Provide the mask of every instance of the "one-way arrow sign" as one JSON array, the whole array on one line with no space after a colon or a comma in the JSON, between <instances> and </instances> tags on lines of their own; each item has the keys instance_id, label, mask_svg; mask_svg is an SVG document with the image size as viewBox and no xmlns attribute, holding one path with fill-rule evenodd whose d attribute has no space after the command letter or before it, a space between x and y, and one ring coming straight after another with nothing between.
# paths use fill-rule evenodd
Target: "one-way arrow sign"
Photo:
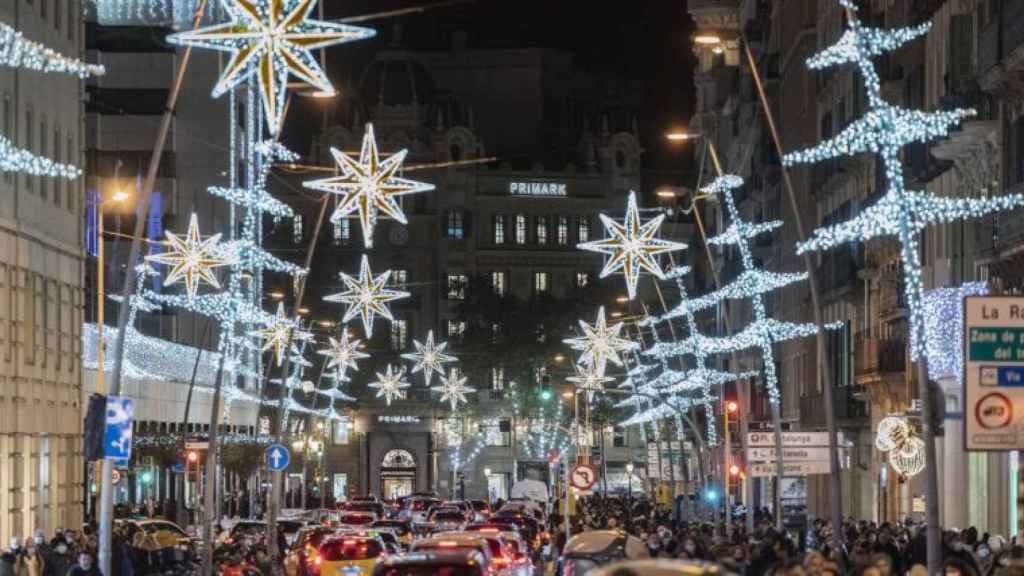
<instances>
[{"instance_id":1,"label":"one-way arrow sign","mask_svg":"<svg viewBox=\"0 0 1024 576\"><path fill-rule=\"evenodd\" d=\"M271 471L280 471L286 469L290 462L290 454L287 448L279 444L270 444L266 450L265 457L267 468Z\"/></svg>"}]
</instances>

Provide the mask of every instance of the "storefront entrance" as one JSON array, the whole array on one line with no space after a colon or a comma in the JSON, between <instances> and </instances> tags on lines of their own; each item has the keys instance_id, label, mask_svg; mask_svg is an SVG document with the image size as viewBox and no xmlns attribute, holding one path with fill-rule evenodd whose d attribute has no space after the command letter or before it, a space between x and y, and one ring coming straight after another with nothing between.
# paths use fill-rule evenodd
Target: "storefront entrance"
<instances>
[{"instance_id":1,"label":"storefront entrance","mask_svg":"<svg viewBox=\"0 0 1024 576\"><path fill-rule=\"evenodd\" d=\"M417 470L415 460L410 452L400 449L389 450L385 455L381 463L380 495L382 499L393 500L413 493L416 485L416 476Z\"/></svg>"}]
</instances>

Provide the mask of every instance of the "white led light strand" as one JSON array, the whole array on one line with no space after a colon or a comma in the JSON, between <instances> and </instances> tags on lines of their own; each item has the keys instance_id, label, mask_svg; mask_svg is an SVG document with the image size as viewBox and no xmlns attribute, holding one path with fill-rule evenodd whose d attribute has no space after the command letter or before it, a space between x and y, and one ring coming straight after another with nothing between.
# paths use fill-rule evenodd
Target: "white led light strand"
<instances>
[{"instance_id":1,"label":"white led light strand","mask_svg":"<svg viewBox=\"0 0 1024 576\"><path fill-rule=\"evenodd\" d=\"M376 398L383 398L389 407L393 399L405 399L406 395L406 389L411 386L405 379L405 367L400 367L396 369L390 364L388 364L384 373L376 372L377 380L368 384L369 388L376 389Z\"/></svg>"},{"instance_id":2,"label":"white led light strand","mask_svg":"<svg viewBox=\"0 0 1024 576\"><path fill-rule=\"evenodd\" d=\"M595 368L598 374L604 375L608 361L618 366L624 366L620 353L640 348L639 344L621 336L624 324L620 322L609 326L606 321L605 308L601 306L594 324L590 325L582 320L578 320L583 336L562 340L573 349L582 352L579 361L583 365Z\"/></svg>"},{"instance_id":3,"label":"white led light strand","mask_svg":"<svg viewBox=\"0 0 1024 576\"><path fill-rule=\"evenodd\" d=\"M444 364L457 361L456 357L445 353L448 343L444 342L435 344L433 330L429 330L424 344L414 339L413 344L417 352L402 354L401 357L414 363L411 373L423 372L425 384L429 388L434 372L442 378L445 374Z\"/></svg>"},{"instance_id":4,"label":"white led light strand","mask_svg":"<svg viewBox=\"0 0 1024 576\"><path fill-rule=\"evenodd\" d=\"M323 297L324 301L345 303L347 307L342 322L347 323L358 315L361 317L366 337L371 337L375 316L379 315L390 321L394 320L387 303L400 299L408 298L411 293L387 288L391 270L386 271L375 277L370 269L368 257L364 254L361 260L360 272L357 278L341 272L340 277L348 289L344 292Z\"/></svg>"},{"instance_id":5,"label":"white led light strand","mask_svg":"<svg viewBox=\"0 0 1024 576\"><path fill-rule=\"evenodd\" d=\"M69 180L77 179L82 173L81 169L75 166L56 162L23 149L16 146L5 135L0 135L0 172L13 172L36 176L63 178Z\"/></svg>"},{"instance_id":6,"label":"white led light strand","mask_svg":"<svg viewBox=\"0 0 1024 576\"><path fill-rule=\"evenodd\" d=\"M73 75L83 79L92 76L100 76L105 74L105 68L100 65L89 64L74 58L66 57L40 43L29 40L23 37L22 33L7 24L0 22L0 66L15 68L20 68L43 73L53 73Z\"/></svg>"}]
</instances>

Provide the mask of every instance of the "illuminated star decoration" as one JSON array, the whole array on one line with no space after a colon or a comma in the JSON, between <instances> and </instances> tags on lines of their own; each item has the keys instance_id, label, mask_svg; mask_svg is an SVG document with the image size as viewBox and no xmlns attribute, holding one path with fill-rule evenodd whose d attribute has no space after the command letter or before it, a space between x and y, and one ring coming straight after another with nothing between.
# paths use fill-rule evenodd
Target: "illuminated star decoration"
<instances>
[{"instance_id":1,"label":"illuminated star decoration","mask_svg":"<svg viewBox=\"0 0 1024 576\"><path fill-rule=\"evenodd\" d=\"M296 322L286 316L283 303L279 303L275 317L267 327L256 331L250 334L260 337L263 341L262 351L272 350L275 358L276 365L281 366L286 347L290 339L307 340L311 338L310 334L297 328Z\"/></svg>"},{"instance_id":2,"label":"illuminated star decoration","mask_svg":"<svg viewBox=\"0 0 1024 576\"><path fill-rule=\"evenodd\" d=\"M360 272L358 278L341 273L340 277L348 289L344 292L324 297L324 301L344 303L348 305L342 321L346 324L358 314L361 315L363 324L367 338L372 337L372 329L375 315L379 315L393 322L393 317L386 303L409 297L411 293L386 288L391 272L387 271L378 276L374 277L369 266L368 258L364 253L362 257Z\"/></svg>"},{"instance_id":3,"label":"illuminated star decoration","mask_svg":"<svg viewBox=\"0 0 1024 576\"><path fill-rule=\"evenodd\" d=\"M409 388L410 384L404 380L405 368L400 368L396 371L391 364L387 364L385 373L376 372L377 381L368 384L369 387L377 390L376 398L383 398L389 407L393 399L404 399L406 396L405 389Z\"/></svg>"},{"instance_id":4,"label":"illuminated star decoration","mask_svg":"<svg viewBox=\"0 0 1024 576\"><path fill-rule=\"evenodd\" d=\"M583 333L581 337L567 339L563 341L573 349L583 351L579 361L586 366L594 367L599 374L604 375L608 360L621 367L623 363L619 353L640 348L638 344L620 336L623 328L623 323L618 323L611 326L607 326L604 307L599 308L595 325L590 325L580 319L579 324Z\"/></svg>"},{"instance_id":5,"label":"illuminated star decoration","mask_svg":"<svg viewBox=\"0 0 1024 576\"><path fill-rule=\"evenodd\" d=\"M366 39L376 34L370 29L309 19L310 13L316 5L316 0L222 0L230 16L230 22L168 36L169 43L209 49L231 53L231 57L224 67L222 74L212 93L214 97L219 97L252 76L257 77L268 128L275 135L282 122L289 72L322 93L334 94L334 89L311 51L342 43Z\"/></svg>"},{"instance_id":6,"label":"illuminated star decoration","mask_svg":"<svg viewBox=\"0 0 1024 576\"><path fill-rule=\"evenodd\" d=\"M197 215L192 213L187 233L184 238L169 231L165 232L168 244L173 248L167 252L146 256L146 260L153 261L173 267L162 284L171 285L180 280L184 281L187 297L190 303L194 300L201 280L219 291L220 285L212 269L218 267L232 264L235 260L218 245L221 235L217 233L203 241L200 236Z\"/></svg>"},{"instance_id":7,"label":"illuminated star decoration","mask_svg":"<svg viewBox=\"0 0 1024 576\"><path fill-rule=\"evenodd\" d=\"M468 379L464 376L456 369L452 367L447 378L441 377L441 385L430 388L441 393L440 402L449 402L453 411L457 409L459 404L468 402L466 394L476 392L476 390L465 385Z\"/></svg>"},{"instance_id":8,"label":"illuminated star decoration","mask_svg":"<svg viewBox=\"0 0 1024 576\"><path fill-rule=\"evenodd\" d=\"M582 392L586 392L588 403L592 402L594 394L604 392L604 383L615 381L614 378L608 377L598 370L593 366L577 366L578 375L567 377L566 380L576 385L577 393Z\"/></svg>"},{"instance_id":9,"label":"illuminated star decoration","mask_svg":"<svg viewBox=\"0 0 1024 576\"><path fill-rule=\"evenodd\" d=\"M369 354L360 351L361 341L357 339L349 340L348 331L342 330L340 339L328 338L329 344L328 348L319 350L317 353L327 357L327 369L335 368L339 380L344 380L347 372L350 368L353 372L358 371L357 360L369 358Z\"/></svg>"},{"instance_id":10,"label":"illuminated star decoration","mask_svg":"<svg viewBox=\"0 0 1024 576\"><path fill-rule=\"evenodd\" d=\"M403 224L407 224L406 216L396 200L399 196L433 190L433 185L395 176L408 153L404 149L382 160L379 153L372 124L367 124L359 160L352 158L337 149L330 149L341 172L340 176L303 183L304 187L339 195L340 199L330 221L336 224L353 213L357 213L362 227L365 248L372 248L374 228L380 215L386 216Z\"/></svg>"},{"instance_id":11,"label":"illuminated star decoration","mask_svg":"<svg viewBox=\"0 0 1024 576\"><path fill-rule=\"evenodd\" d=\"M456 357L444 353L448 342L439 343L435 345L433 331L430 329L424 344L416 340L412 340L417 352L401 354L402 358L415 362L411 374L423 371L426 386L430 386L433 373L437 373L442 378L445 373L443 364L456 361Z\"/></svg>"},{"instance_id":12,"label":"illuminated star decoration","mask_svg":"<svg viewBox=\"0 0 1024 576\"><path fill-rule=\"evenodd\" d=\"M621 269L625 277L629 299L635 299L638 279L641 271L645 270L660 279L664 279L664 273L655 257L661 254L686 248L686 244L658 239L654 237L666 215L662 214L641 225L639 213L634 192L630 192L624 221L621 225L603 213L600 217L609 237L601 240L577 244L578 249L610 255L600 275L601 279Z\"/></svg>"}]
</instances>

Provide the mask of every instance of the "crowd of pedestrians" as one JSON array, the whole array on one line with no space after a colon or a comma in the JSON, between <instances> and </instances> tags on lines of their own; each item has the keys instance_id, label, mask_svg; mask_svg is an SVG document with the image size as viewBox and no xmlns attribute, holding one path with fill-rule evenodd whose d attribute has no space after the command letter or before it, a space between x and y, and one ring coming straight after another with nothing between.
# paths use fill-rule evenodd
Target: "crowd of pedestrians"
<instances>
[{"instance_id":1,"label":"crowd of pedestrians","mask_svg":"<svg viewBox=\"0 0 1024 576\"><path fill-rule=\"evenodd\" d=\"M87 528L81 531L58 529L52 537L47 539L42 530L36 530L32 537L24 539L12 538L7 549L0 556L0 576L100 576L96 564L97 537L93 531Z\"/></svg>"}]
</instances>

